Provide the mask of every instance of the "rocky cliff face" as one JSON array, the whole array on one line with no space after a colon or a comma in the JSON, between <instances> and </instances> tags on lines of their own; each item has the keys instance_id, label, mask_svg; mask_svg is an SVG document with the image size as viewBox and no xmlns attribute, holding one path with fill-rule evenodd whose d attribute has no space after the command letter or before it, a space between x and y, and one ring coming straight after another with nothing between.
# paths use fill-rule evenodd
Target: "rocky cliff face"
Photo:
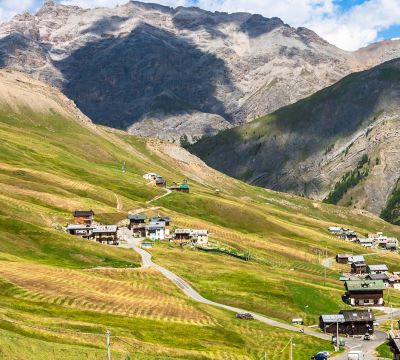
<instances>
[{"instance_id":1,"label":"rocky cliff face","mask_svg":"<svg viewBox=\"0 0 400 360\"><path fill-rule=\"evenodd\" d=\"M99 8L86 10L73 6L66 6L48 1L36 15L23 14L0 26L0 65L16 68L57 86L78 105L81 110L96 122L124 129L139 121L152 120L154 125L161 119L163 126L155 126L151 133L140 125L133 125L130 131L154 135L176 141L185 132L191 138L243 123L305 97L356 70L361 70L400 55L399 42L387 42L353 53L343 51L329 44L308 29L290 27L277 18L266 18L246 13L212 13L196 8L171 8L154 4L146 4L132 1L112 9ZM167 92L173 101L160 104L159 98Z\"/></svg>"},{"instance_id":2,"label":"rocky cliff face","mask_svg":"<svg viewBox=\"0 0 400 360\"><path fill-rule=\"evenodd\" d=\"M370 70L349 75L337 83L307 98L248 124L221 133L214 137L202 140L190 149L213 167L257 185L284 191L288 191L331 202L366 209L380 215L396 190L400 176L400 58L380 65Z\"/></svg>"}]
</instances>

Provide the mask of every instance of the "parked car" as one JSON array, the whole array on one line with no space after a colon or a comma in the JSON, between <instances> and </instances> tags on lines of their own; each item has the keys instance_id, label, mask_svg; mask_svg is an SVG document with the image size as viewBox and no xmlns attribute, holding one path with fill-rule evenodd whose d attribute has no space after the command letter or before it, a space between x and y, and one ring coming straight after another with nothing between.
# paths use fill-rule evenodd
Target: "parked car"
<instances>
[{"instance_id":1,"label":"parked car","mask_svg":"<svg viewBox=\"0 0 400 360\"><path fill-rule=\"evenodd\" d=\"M319 353L318 353L312 356L311 357L312 360L327 360L328 358L328 357L325 353L321 352Z\"/></svg>"},{"instance_id":2,"label":"parked car","mask_svg":"<svg viewBox=\"0 0 400 360\"><path fill-rule=\"evenodd\" d=\"M371 335L368 333L366 333L363 338L363 339L368 341L371 340Z\"/></svg>"},{"instance_id":3,"label":"parked car","mask_svg":"<svg viewBox=\"0 0 400 360\"><path fill-rule=\"evenodd\" d=\"M249 313L237 313L236 316L236 318L246 320L252 320L255 318Z\"/></svg>"}]
</instances>

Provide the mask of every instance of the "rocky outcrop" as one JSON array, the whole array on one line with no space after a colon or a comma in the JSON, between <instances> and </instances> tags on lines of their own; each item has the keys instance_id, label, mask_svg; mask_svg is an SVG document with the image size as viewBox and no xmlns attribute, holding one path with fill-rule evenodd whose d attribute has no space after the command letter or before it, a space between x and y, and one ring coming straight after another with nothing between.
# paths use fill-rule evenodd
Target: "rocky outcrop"
<instances>
[{"instance_id":1,"label":"rocky outcrop","mask_svg":"<svg viewBox=\"0 0 400 360\"><path fill-rule=\"evenodd\" d=\"M307 98L248 124L225 131L212 138L204 139L190 149L214 168L257 185L279 190L301 194L322 200L340 183L345 192L338 197L339 204L365 209L378 214L385 208L393 190L397 187L400 174L400 58L380 65L367 71L352 74L335 84ZM364 156L363 176L349 185L344 184L343 175L353 172L357 178L358 165Z\"/></svg>"},{"instance_id":2,"label":"rocky outcrop","mask_svg":"<svg viewBox=\"0 0 400 360\"><path fill-rule=\"evenodd\" d=\"M244 13L214 13L195 8L169 7L132 1L112 9L105 8L85 9L47 1L35 16L25 13L0 26L0 65L19 69L58 87L79 106L82 111L96 122L124 129L154 113L154 102L167 91L179 99L179 110L173 107L158 112L152 121L162 120L174 132L183 115L182 128L187 124L186 132L189 138L224 128L229 124L236 125L246 122L303 98L333 83L351 72L364 69L400 55L399 42L384 42L353 53L343 51L328 43L310 30L303 28L292 28L279 19ZM166 134L163 130L150 132L163 138L176 139L174 134Z\"/></svg>"}]
</instances>

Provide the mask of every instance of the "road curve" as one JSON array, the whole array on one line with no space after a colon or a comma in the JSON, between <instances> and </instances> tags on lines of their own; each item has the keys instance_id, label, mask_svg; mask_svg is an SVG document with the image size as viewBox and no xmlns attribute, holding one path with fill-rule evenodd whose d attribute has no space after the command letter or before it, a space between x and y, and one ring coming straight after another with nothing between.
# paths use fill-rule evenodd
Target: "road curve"
<instances>
[{"instance_id":1,"label":"road curve","mask_svg":"<svg viewBox=\"0 0 400 360\"><path fill-rule=\"evenodd\" d=\"M277 321L250 311L215 302L209 300L203 297L184 280L183 279L167 269L153 262L151 254L141 248L138 240L134 238L127 228L122 229L124 238L127 242L127 244L122 244L121 246L134 250L142 257L142 267L145 268L153 267L159 271L168 279L178 286L184 294L185 294L190 298L198 302L209 305L225 309L237 313L249 313L257 320L268 325L296 332L302 332L302 330L294 326L281 322ZM331 340L331 336L306 329L304 333L324 340Z\"/></svg>"}]
</instances>

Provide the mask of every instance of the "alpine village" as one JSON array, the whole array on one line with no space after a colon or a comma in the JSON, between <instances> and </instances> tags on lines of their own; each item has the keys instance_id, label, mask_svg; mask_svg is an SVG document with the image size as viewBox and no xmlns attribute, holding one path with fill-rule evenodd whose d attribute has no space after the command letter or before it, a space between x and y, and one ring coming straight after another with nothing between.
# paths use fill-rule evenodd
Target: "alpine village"
<instances>
[{"instance_id":1,"label":"alpine village","mask_svg":"<svg viewBox=\"0 0 400 360\"><path fill-rule=\"evenodd\" d=\"M160 4L130 0L32 0L0 3L0 360L307 360L400 360L400 1L394 0L226 1L160 0Z\"/></svg>"}]
</instances>

